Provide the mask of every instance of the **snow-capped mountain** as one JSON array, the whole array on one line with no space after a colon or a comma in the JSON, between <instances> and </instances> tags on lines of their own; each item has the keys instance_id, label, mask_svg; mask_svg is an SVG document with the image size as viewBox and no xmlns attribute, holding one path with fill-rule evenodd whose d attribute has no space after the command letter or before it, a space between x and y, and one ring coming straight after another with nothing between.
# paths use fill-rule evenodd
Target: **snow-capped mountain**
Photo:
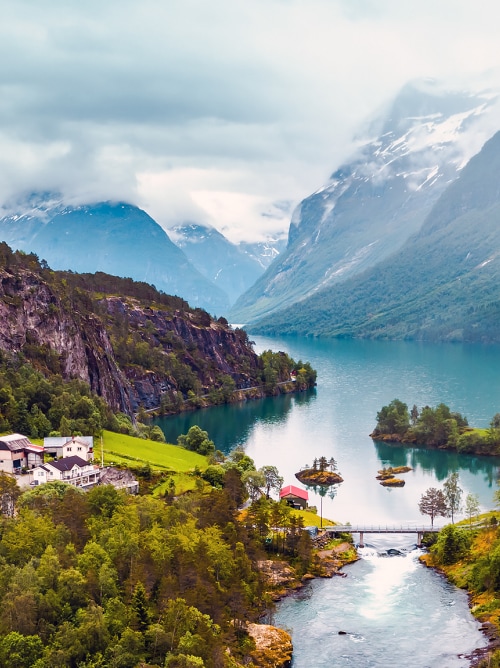
<instances>
[{"instance_id":1,"label":"snow-capped mountain","mask_svg":"<svg viewBox=\"0 0 500 668\"><path fill-rule=\"evenodd\" d=\"M222 234L214 228L196 223L187 223L169 230L171 239L185 253L189 260L199 271L227 294L231 303L235 302L240 295L253 285L284 246L284 241L278 239L265 242L233 244Z\"/></svg>"},{"instance_id":2,"label":"snow-capped mountain","mask_svg":"<svg viewBox=\"0 0 500 668\"><path fill-rule=\"evenodd\" d=\"M262 268L262 272L283 252L286 247L287 243L286 237L269 237L266 241L258 242L241 242L237 245L239 249L257 262Z\"/></svg>"},{"instance_id":3,"label":"snow-capped mountain","mask_svg":"<svg viewBox=\"0 0 500 668\"><path fill-rule=\"evenodd\" d=\"M419 230L429 211L442 193L457 177L461 170L495 130L491 120L499 97L490 91L478 94L466 92L443 92L434 82L406 85L386 112L372 122L352 159L335 171L326 184L300 203L293 214L289 230L288 246L250 290L240 298L231 311L231 319L248 323L294 303L318 291L348 279L385 260Z\"/></svg>"},{"instance_id":4,"label":"snow-capped mountain","mask_svg":"<svg viewBox=\"0 0 500 668\"><path fill-rule=\"evenodd\" d=\"M86 273L100 271L149 283L166 293L181 296L193 306L203 307L213 314L224 315L230 305L227 295L200 273L188 260L184 253L173 243L160 225L141 209L125 202L106 202L77 206L66 206L58 196L49 194L30 195L26 200L15 204L0 220L0 240L7 242L13 249L36 253L42 259L46 260L51 268Z\"/></svg>"},{"instance_id":5,"label":"snow-capped mountain","mask_svg":"<svg viewBox=\"0 0 500 668\"><path fill-rule=\"evenodd\" d=\"M431 210L420 230L386 260L358 275L317 292L301 302L299 308L292 306L263 319L252 328L252 332L264 334L288 333L323 336L493 343L500 343L500 131L494 135L460 172L458 178L446 188Z\"/></svg>"}]
</instances>

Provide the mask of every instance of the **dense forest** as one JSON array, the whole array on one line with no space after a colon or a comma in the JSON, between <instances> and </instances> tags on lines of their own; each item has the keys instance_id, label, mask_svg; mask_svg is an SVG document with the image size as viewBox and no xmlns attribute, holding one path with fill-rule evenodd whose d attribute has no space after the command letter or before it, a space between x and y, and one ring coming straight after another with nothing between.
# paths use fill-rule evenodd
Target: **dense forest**
<instances>
[{"instance_id":1,"label":"dense forest","mask_svg":"<svg viewBox=\"0 0 500 668\"><path fill-rule=\"evenodd\" d=\"M420 445L450 449L465 453L500 455L500 414L496 414L491 420L489 429L483 430L470 428L467 419L459 413L451 411L443 402L434 408L425 406L419 410L415 404L410 411L407 405L396 398L377 413L377 425L370 436L375 440L389 440Z\"/></svg>"},{"instance_id":2,"label":"dense forest","mask_svg":"<svg viewBox=\"0 0 500 668\"><path fill-rule=\"evenodd\" d=\"M7 474L0 474L1 519L0 564L0 665L15 668L114 668L155 667L182 668L251 666L255 644L247 631L247 622L256 621L273 606L257 562L266 557L265 549L284 553L300 574L314 567L310 534L302 530L303 522L288 506L251 492L259 485L270 488L281 482L273 466L256 471L252 460L238 449L228 459L221 458L198 479L197 491L175 499L169 491L161 498L149 494L151 470L141 484L141 494L133 497L104 484L87 492L57 481L22 492ZM243 515L237 509L249 496L255 500ZM280 526L269 542L271 527Z\"/></svg>"}]
</instances>

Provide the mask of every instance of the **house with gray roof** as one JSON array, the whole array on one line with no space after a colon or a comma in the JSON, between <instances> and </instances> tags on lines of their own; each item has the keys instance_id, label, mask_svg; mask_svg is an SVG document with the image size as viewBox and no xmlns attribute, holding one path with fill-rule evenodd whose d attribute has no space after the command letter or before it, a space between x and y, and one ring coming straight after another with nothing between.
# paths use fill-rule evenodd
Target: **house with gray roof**
<instances>
[{"instance_id":1,"label":"house with gray roof","mask_svg":"<svg viewBox=\"0 0 500 668\"><path fill-rule=\"evenodd\" d=\"M93 436L64 436L62 437L44 437L44 451L47 456L57 459L63 457L68 457L76 455L87 461L92 460L94 456L93 445Z\"/></svg>"},{"instance_id":2,"label":"house with gray roof","mask_svg":"<svg viewBox=\"0 0 500 668\"><path fill-rule=\"evenodd\" d=\"M24 470L28 469L32 469L43 463L43 447L31 443L27 437L20 434L14 433L0 437L0 470L10 474L15 473L20 473Z\"/></svg>"},{"instance_id":3,"label":"house with gray roof","mask_svg":"<svg viewBox=\"0 0 500 668\"><path fill-rule=\"evenodd\" d=\"M33 470L30 473L32 479L30 485L35 486L57 480L82 488L89 488L95 486L99 481L100 473L99 466L91 464L76 455L75 455L58 460L44 463Z\"/></svg>"}]
</instances>

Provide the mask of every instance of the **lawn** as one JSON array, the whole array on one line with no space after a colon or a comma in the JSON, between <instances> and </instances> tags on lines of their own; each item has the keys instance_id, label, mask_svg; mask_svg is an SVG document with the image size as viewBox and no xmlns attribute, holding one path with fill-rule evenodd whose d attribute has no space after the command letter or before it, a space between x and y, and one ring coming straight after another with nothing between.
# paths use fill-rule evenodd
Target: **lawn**
<instances>
[{"instance_id":1,"label":"lawn","mask_svg":"<svg viewBox=\"0 0 500 668\"><path fill-rule=\"evenodd\" d=\"M131 466L143 463L149 463L153 470L184 472L190 471L197 467L201 470L206 469L208 464L205 457L172 444L154 442L152 441L108 431L103 431L104 464L123 464ZM95 439L94 455L96 462L101 460L101 447L99 439Z\"/></svg>"},{"instance_id":2,"label":"lawn","mask_svg":"<svg viewBox=\"0 0 500 668\"><path fill-rule=\"evenodd\" d=\"M293 515L302 517L304 522L304 526L317 526L319 529L321 522L321 517L315 513L307 510L293 510ZM322 527L330 526L336 523L331 520L324 517L322 519Z\"/></svg>"}]
</instances>

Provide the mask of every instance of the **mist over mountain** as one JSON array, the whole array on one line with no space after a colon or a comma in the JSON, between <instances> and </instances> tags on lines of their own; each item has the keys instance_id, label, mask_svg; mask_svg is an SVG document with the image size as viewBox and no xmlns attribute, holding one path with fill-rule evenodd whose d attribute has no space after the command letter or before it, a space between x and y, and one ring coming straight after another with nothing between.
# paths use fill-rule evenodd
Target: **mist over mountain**
<instances>
[{"instance_id":1,"label":"mist over mountain","mask_svg":"<svg viewBox=\"0 0 500 668\"><path fill-rule=\"evenodd\" d=\"M231 305L243 293L252 286L284 246L284 242L279 243L280 240L265 242L235 244L231 242L222 234L212 227L195 223L187 223L169 230L172 240L185 254L191 263L207 278L227 294Z\"/></svg>"},{"instance_id":2,"label":"mist over mountain","mask_svg":"<svg viewBox=\"0 0 500 668\"><path fill-rule=\"evenodd\" d=\"M442 194L428 215L421 229L385 261L357 276L318 293L300 303L300 308L291 307L266 319L250 330L256 333L295 333L313 335L390 338L405 338L437 341L500 342L500 132L497 132L462 170L459 177Z\"/></svg>"},{"instance_id":3,"label":"mist over mountain","mask_svg":"<svg viewBox=\"0 0 500 668\"><path fill-rule=\"evenodd\" d=\"M287 247L253 286L236 302L229 315L234 322L253 323L325 289L334 290L336 285L349 280L374 266L380 266L414 234L418 232L437 200L452 182L456 180L462 168L491 134L491 115L498 98L494 93L444 92L433 82L420 82L406 85L388 110L371 124L359 149L352 159L334 172L327 184L301 202L293 214L289 231Z\"/></svg>"},{"instance_id":4,"label":"mist over mountain","mask_svg":"<svg viewBox=\"0 0 500 668\"><path fill-rule=\"evenodd\" d=\"M141 209L125 202L104 202L74 207L66 206L54 195L43 194L30 196L18 209L18 213L12 213L0 219L0 240L6 241L13 249L36 253L54 269L91 273L98 271L149 283L165 293L184 297L191 305L203 307L213 314L223 315L229 307L229 300L226 294L198 271L189 261L185 254L172 242L163 228Z\"/></svg>"},{"instance_id":5,"label":"mist over mountain","mask_svg":"<svg viewBox=\"0 0 500 668\"><path fill-rule=\"evenodd\" d=\"M227 294L232 305L244 292L250 288L284 247L286 242L279 239L262 242L234 244L222 234L212 227L195 223L187 223L169 230L171 239L185 254L188 259L198 270L202 274Z\"/></svg>"}]
</instances>

